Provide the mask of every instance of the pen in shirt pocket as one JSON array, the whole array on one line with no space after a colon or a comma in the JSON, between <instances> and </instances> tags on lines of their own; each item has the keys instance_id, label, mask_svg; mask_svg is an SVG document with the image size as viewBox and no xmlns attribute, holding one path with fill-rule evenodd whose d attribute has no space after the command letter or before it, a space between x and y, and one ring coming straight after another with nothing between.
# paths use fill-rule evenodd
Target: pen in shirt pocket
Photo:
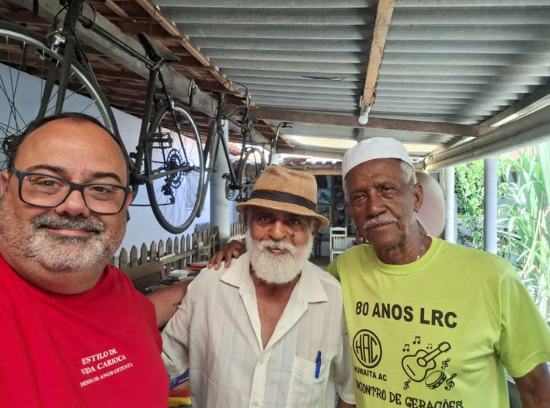
<instances>
[{"instance_id":1,"label":"pen in shirt pocket","mask_svg":"<svg viewBox=\"0 0 550 408\"><path fill-rule=\"evenodd\" d=\"M320 375L321 363L322 359L321 355L321 351L319 350L317 354L316 363L315 374L315 378L318 379Z\"/></svg>"}]
</instances>

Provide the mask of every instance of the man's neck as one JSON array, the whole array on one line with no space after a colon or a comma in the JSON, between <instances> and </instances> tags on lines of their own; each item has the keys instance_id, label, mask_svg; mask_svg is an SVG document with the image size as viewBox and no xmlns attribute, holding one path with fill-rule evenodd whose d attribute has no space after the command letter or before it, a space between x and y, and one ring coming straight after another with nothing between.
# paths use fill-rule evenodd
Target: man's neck
<instances>
[{"instance_id":1,"label":"man's neck","mask_svg":"<svg viewBox=\"0 0 550 408\"><path fill-rule=\"evenodd\" d=\"M22 278L34 285L42 289L55 293L69 295L82 293L94 287L101 276L106 264L101 264L96 267L83 270L59 271L52 271L45 268L32 260L11 256L10 252L0 247L0 251L6 263Z\"/></svg>"},{"instance_id":2,"label":"man's neck","mask_svg":"<svg viewBox=\"0 0 550 408\"><path fill-rule=\"evenodd\" d=\"M390 265L403 265L415 262L417 260L425 254L431 245L431 238L422 234L418 231L412 238L394 247L388 248L374 248L378 259L383 262Z\"/></svg>"},{"instance_id":3,"label":"man's neck","mask_svg":"<svg viewBox=\"0 0 550 408\"><path fill-rule=\"evenodd\" d=\"M259 278L251 270L251 275L255 288L259 314L261 325L261 332L263 348L265 349L271 338L277 324L286 307L292 293L299 280L301 275L299 275L291 281L285 284L271 284L264 281Z\"/></svg>"}]
</instances>

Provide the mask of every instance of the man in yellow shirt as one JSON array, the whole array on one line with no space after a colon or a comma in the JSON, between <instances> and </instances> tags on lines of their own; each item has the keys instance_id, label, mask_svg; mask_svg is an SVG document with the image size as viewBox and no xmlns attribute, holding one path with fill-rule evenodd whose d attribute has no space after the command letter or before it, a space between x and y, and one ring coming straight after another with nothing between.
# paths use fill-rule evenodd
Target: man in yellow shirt
<instances>
[{"instance_id":1,"label":"man in yellow shirt","mask_svg":"<svg viewBox=\"0 0 550 408\"><path fill-rule=\"evenodd\" d=\"M425 235L416 220L423 201L423 189L417 182L409 155L401 143L391 138L373 138L362 141L347 152L342 165L347 208L362 236L369 244L355 247L344 252L327 269L341 281L346 319L354 361L356 403L358 407L460 408L465 407L501 408L508 406L506 371L515 378L524 408L550 407L550 379L546 362L550 360L550 331L508 262L492 254L465 248ZM214 262L230 255L237 245L232 245L216 258Z\"/></svg>"}]
</instances>

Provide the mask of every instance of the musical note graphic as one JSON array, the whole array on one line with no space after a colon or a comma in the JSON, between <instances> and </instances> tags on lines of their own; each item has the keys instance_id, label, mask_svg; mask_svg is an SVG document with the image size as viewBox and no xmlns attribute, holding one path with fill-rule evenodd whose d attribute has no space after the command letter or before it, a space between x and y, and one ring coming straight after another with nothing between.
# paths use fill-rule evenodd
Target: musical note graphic
<instances>
[{"instance_id":1,"label":"musical note graphic","mask_svg":"<svg viewBox=\"0 0 550 408\"><path fill-rule=\"evenodd\" d=\"M407 390L409 387L409 383L410 385L411 380L407 380L404 384L404 390Z\"/></svg>"},{"instance_id":2,"label":"musical note graphic","mask_svg":"<svg viewBox=\"0 0 550 408\"><path fill-rule=\"evenodd\" d=\"M403 352L409 352L410 350L410 346L409 344L405 344L403 350Z\"/></svg>"},{"instance_id":3,"label":"musical note graphic","mask_svg":"<svg viewBox=\"0 0 550 408\"><path fill-rule=\"evenodd\" d=\"M448 391L455 386L455 385L454 381L452 381L457 375L456 373L454 374L446 380L446 384L445 389Z\"/></svg>"},{"instance_id":4,"label":"musical note graphic","mask_svg":"<svg viewBox=\"0 0 550 408\"><path fill-rule=\"evenodd\" d=\"M448 366L449 361L450 363L450 358L445 359L442 363L442 366L441 366L443 370L447 368Z\"/></svg>"},{"instance_id":5,"label":"musical note graphic","mask_svg":"<svg viewBox=\"0 0 550 408\"><path fill-rule=\"evenodd\" d=\"M420 336L415 336L415 338L413 342L413 344L419 344L421 343L421 339Z\"/></svg>"},{"instance_id":6,"label":"musical note graphic","mask_svg":"<svg viewBox=\"0 0 550 408\"><path fill-rule=\"evenodd\" d=\"M432 343L429 343L427 347L428 350L431 350L433 347Z\"/></svg>"}]
</instances>

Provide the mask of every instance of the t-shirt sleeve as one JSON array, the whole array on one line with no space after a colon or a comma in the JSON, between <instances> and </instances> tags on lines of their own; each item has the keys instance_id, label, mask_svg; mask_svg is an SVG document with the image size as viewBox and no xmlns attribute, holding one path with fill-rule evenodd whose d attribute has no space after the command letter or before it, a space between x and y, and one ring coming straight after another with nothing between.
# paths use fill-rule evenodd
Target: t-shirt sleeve
<instances>
[{"instance_id":1,"label":"t-shirt sleeve","mask_svg":"<svg viewBox=\"0 0 550 408\"><path fill-rule=\"evenodd\" d=\"M336 363L335 380L337 393L342 400L349 404L355 404L354 385L353 367L347 328L344 317L342 317L343 324L342 325L342 340L339 355Z\"/></svg>"},{"instance_id":2,"label":"t-shirt sleeve","mask_svg":"<svg viewBox=\"0 0 550 408\"><path fill-rule=\"evenodd\" d=\"M193 308L193 289L194 283L190 283L187 293L177 311L167 324L162 333L162 358L170 378L174 378L183 374L189 367L189 332Z\"/></svg>"},{"instance_id":3,"label":"t-shirt sleeve","mask_svg":"<svg viewBox=\"0 0 550 408\"><path fill-rule=\"evenodd\" d=\"M510 264L502 277L500 283L501 323L501 333L497 348L501 360L511 376L516 378L524 376L535 368L540 363L550 361L550 330L526 289L517 277L514 268Z\"/></svg>"}]
</instances>

